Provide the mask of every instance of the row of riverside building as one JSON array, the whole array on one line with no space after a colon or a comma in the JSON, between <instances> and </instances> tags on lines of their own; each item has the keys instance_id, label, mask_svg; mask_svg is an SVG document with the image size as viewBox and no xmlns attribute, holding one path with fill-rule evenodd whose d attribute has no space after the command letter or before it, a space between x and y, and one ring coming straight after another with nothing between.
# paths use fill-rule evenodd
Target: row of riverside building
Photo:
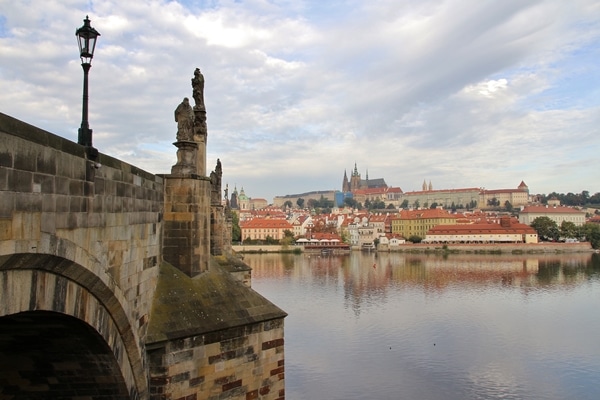
<instances>
[{"instance_id":1,"label":"row of riverside building","mask_svg":"<svg viewBox=\"0 0 600 400\"><path fill-rule=\"evenodd\" d=\"M285 211L278 207L269 207L259 210L250 210L240 215L241 240L264 240L268 238L279 240L285 237L286 231L290 231L296 239L304 238L311 240L322 237L324 233L336 233L340 241L346 242L353 248L372 248L377 243L404 243L406 239L417 236L425 243L538 243L538 233L529 225L536 217L547 216L559 225L565 220L579 226L586 222L586 213L571 207L534 205L524 207L520 210L518 218L493 212L476 211L460 213L453 213L442 208L428 209L411 209L396 211L392 213L371 213L348 208L336 209L330 214L314 215L305 210L294 209Z\"/></svg>"},{"instance_id":2,"label":"row of riverside building","mask_svg":"<svg viewBox=\"0 0 600 400\"><path fill-rule=\"evenodd\" d=\"M341 191L319 191L275 197L272 206L266 206L266 200L248 198L242 190L238 195L236 187L232 195L231 208L239 214L242 241L249 240L283 239L287 230L303 242L330 241L331 237L323 238L325 233L338 235L337 239L349 244L353 248L373 248L377 242L391 245L404 243L410 237L420 237L424 243L538 243L537 232L529 226L536 217L547 216L559 225L565 220L580 226L586 222L586 213L575 208L563 207L553 201L546 205L540 205L537 196L531 196L527 185L522 180L516 189L487 190L483 188L470 188L434 190L431 182L424 181L420 191L404 192L399 188L388 187L383 178L371 179L362 179L355 164L350 180L345 171ZM324 198L331 201L335 205L331 213L318 215L308 209L293 208L301 198L306 205L311 198L318 201ZM345 207L347 197L359 203L381 201L395 208L385 212L375 213ZM503 207L508 203L518 211L518 217L480 210L489 207ZM455 210L466 208L474 210L459 212Z\"/></svg>"}]
</instances>

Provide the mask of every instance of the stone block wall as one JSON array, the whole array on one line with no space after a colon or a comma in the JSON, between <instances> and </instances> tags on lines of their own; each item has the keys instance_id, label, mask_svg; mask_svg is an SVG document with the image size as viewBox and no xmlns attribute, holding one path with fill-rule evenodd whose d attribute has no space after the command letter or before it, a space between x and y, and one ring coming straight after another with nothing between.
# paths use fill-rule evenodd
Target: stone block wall
<instances>
[{"instance_id":1,"label":"stone block wall","mask_svg":"<svg viewBox=\"0 0 600 400\"><path fill-rule=\"evenodd\" d=\"M150 368L150 400L171 399L175 400L260 399L285 399L284 374L284 325L283 318L187 338L170 341L159 347L149 350Z\"/></svg>"},{"instance_id":2,"label":"stone block wall","mask_svg":"<svg viewBox=\"0 0 600 400\"><path fill-rule=\"evenodd\" d=\"M209 178L193 175L183 176L165 175L165 182L163 259L191 277L207 270L210 257L210 221L211 215L210 194L211 186Z\"/></svg>"},{"instance_id":3,"label":"stone block wall","mask_svg":"<svg viewBox=\"0 0 600 400\"><path fill-rule=\"evenodd\" d=\"M111 288L111 297L105 307L112 312L121 332L132 332L134 339L129 344L132 357L143 357L142 347L148 324L150 309L158 274L157 266L161 256L161 216L163 212L163 179L101 153L95 162L87 159L85 147L0 113L0 255L21 254L49 254L71 261L99 279L101 286L86 287L87 283L77 281L83 274L74 274L72 279L98 297L98 287Z\"/></svg>"}]
</instances>

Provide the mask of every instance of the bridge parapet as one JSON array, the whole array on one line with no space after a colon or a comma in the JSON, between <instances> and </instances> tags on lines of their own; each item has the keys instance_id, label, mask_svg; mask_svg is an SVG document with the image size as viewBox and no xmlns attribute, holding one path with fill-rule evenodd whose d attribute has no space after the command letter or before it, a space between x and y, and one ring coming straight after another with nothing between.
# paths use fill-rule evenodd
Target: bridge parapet
<instances>
[{"instance_id":1,"label":"bridge parapet","mask_svg":"<svg viewBox=\"0 0 600 400\"><path fill-rule=\"evenodd\" d=\"M100 299L122 333L131 331L132 339L128 345L136 348L126 348L131 364L138 367L138 379L145 381L129 384L142 394L146 391L144 351L140 350L148 327L150 309L156 285L161 251L161 238L163 206L163 179L133 166L103 154L95 161L87 160L84 147L0 113L0 256L20 254L47 254L59 257L80 266L82 270L67 277ZM110 288L110 295L99 296L102 287ZM5 263L1 268L7 272L16 266ZM60 271L52 269L50 273L61 275ZM92 280L86 279L87 275L97 278Z\"/></svg>"}]
</instances>

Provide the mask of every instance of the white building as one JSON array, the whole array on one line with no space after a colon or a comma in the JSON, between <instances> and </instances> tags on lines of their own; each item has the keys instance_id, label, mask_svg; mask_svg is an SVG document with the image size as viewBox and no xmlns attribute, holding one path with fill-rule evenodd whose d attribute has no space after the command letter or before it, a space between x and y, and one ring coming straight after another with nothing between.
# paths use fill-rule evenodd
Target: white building
<instances>
[{"instance_id":1,"label":"white building","mask_svg":"<svg viewBox=\"0 0 600 400\"><path fill-rule=\"evenodd\" d=\"M574 208L559 206L545 206L528 206L522 209L522 210L519 214L519 222L529 225L537 218L545 216L554 221L560 227L563 221L573 222L576 226L580 226L584 225L586 221L585 217L585 213Z\"/></svg>"}]
</instances>

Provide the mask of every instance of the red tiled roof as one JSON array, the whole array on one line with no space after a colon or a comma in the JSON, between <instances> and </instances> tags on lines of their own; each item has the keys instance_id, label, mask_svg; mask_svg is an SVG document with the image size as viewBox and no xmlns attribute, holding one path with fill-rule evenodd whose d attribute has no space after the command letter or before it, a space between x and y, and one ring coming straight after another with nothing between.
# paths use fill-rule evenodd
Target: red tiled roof
<instances>
[{"instance_id":1,"label":"red tiled roof","mask_svg":"<svg viewBox=\"0 0 600 400\"><path fill-rule=\"evenodd\" d=\"M583 212L574 208L559 206L526 206L520 213L570 213L583 214Z\"/></svg>"},{"instance_id":2,"label":"red tiled roof","mask_svg":"<svg viewBox=\"0 0 600 400\"><path fill-rule=\"evenodd\" d=\"M418 194L435 193L449 193L447 192L453 193L470 192L475 191L480 192L481 188L465 188L461 189L449 189L433 190L419 191L405 192L405 194L410 195Z\"/></svg>"},{"instance_id":3,"label":"red tiled roof","mask_svg":"<svg viewBox=\"0 0 600 400\"><path fill-rule=\"evenodd\" d=\"M267 219L255 218L257 219L247 220L240 223L240 228L248 229L252 228L255 229L259 229L272 228L277 229L281 228L284 229L290 229L292 226L288 221L280 219Z\"/></svg>"},{"instance_id":4,"label":"red tiled roof","mask_svg":"<svg viewBox=\"0 0 600 400\"><path fill-rule=\"evenodd\" d=\"M536 234L538 233L533 228L528 225L514 222L511 222L510 226L503 226L499 224L493 223L460 224L450 225L438 225L430 229L427 233L429 235L452 234L464 234L505 233Z\"/></svg>"}]
</instances>

